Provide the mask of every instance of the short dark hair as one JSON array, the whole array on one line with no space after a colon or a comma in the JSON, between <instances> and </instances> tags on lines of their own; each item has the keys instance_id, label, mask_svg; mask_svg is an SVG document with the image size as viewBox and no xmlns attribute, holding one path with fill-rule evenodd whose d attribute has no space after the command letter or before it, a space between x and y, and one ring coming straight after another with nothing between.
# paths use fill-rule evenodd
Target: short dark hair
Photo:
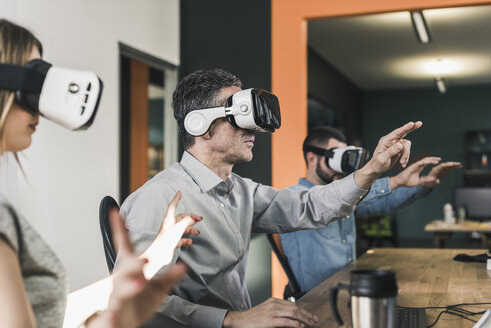
<instances>
[{"instance_id":1,"label":"short dark hair","mask_svg":"<svg viewBox=\"0 0 491 328\"><path fill-rule=\"evenodd\" d=\"M326 143L331 139L335 139L340 141L346 144L346 137L343 132L337 129L327 126L318 126L311 129L310 130L306 138L303 143L303 147L308 146L316 146L318 147ZM306 155L308 153L304 151L304 158L307 164L307 159Z\"/></svg>"},{"instance_id":2,"label":"short dark hair","mask_svg":"<svg viewBox=\"0 0 491 328\"><path fill-rule=\"evenodd\" d=\"M220 69L211 69L207 70L198 70L188 75L181 80L177 86L173 94L173 104L174 116L177 121L183 141L184 150L193 145L195 141L193 136L186 132L184 125L184 120L187 114L193 110L221 106L226 99L219 99L218 94L224 88L234 86L241 88L242 84L239 78L224 70Z\"/></svg>"}]
</instances>

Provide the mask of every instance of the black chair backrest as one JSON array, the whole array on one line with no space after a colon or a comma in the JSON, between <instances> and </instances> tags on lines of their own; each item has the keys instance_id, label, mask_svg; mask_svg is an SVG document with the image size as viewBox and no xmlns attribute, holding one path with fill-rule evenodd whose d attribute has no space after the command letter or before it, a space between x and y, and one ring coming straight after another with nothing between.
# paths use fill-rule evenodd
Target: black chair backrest
<instances>
[{"instance_id":1,"label":"black chair backrest","mask_svg":"<svg viewBox=\"0 0 491 328\"><path fill-rule=\"evenodd\" d=\"M119 207L116 201L110 196L105 196L102 200L100 204L99 211L99 220L103 243L106 261L110 274L113 270L116 257L117 253L113 242L111 224L110 226L109 215L111 209L115 208L119 210Z\"/></svg>"},{"instance_id":2,"label":"black chair backrest","mask_svg":"<svg viewBox=\"0 0 491 328\"><path fill-rule=\"evenodd\" d=\"M288 280L288 284L285 289L284 295L284 299L288 299L289 297L293 297L296 299L300 298L303 295L294 275L284 254L281 245L281 241L278 234L266 234L267 238L271 245L274 252L287 276Z\"/></svg>"}]
</instances>

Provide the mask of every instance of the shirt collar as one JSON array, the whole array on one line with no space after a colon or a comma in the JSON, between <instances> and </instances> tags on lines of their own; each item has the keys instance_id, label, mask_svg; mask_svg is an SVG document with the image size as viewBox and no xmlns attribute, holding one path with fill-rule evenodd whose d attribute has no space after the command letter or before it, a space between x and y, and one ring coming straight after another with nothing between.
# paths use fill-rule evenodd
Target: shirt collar
<instances>
[{"instance_id":1,"label":"shirt collar","mask_svg":"<svg viewBox=\"0 0 491 328\"><path fill-rule=\"evenodd\" d=\"M299 181L299 185L306 186L304 187L311 188L315 186L315 185L311 183L311 182L304 178L300 178Z\"/></svg>"},{"instance_id":2,"label":"shirt collar","mask_svg":"<svg viewBox=\"0 0 491 328\"><path fill-rule=\"evenodd\" d=\"M181 165L185 170L197 184L200 188L202 192L207 192L215 187L224 181L219 177L212 171L192 155L185 150L180 162Z\"/></svg>"}]
</instances>

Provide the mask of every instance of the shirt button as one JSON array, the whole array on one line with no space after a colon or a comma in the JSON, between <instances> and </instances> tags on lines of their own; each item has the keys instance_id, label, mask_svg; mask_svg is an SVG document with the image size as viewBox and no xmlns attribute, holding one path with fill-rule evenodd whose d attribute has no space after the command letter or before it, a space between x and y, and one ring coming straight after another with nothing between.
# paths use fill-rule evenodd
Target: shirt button
<instances>
[{"instance_id":1,"label":"shirt button","mask_svg":"<svg viewBox=\"0 0 491 328\"><path fill-rule=\"evenodd\" d=\"M224 208L224 204L222 203L220 203L220 207L223 208Z\"/></svg>"},{"instance_id":2,"label":"shirt button","mask_svg":"<svg viewBox=\"0 0 491 328\"><path fill-rule=\"evenodd\" d=\"M383 189L382 188L381 193L385 193L385 190Z\"/></svg>"},{"instance_id":3,"label":"shirt button","mask_svg":"<svg viewBox=\"0 0 491 328\"><path fill-rule=\"evenodd\" d=\"M245 308L245 305L243 304L240 305L241 308Z\"/></svg>"},{"instance_id":4,"label":"shirt button","mask_svg":"<svg viewBox=\"0 0 491 328\"><path fill-rule=\"evenodd\" d=\"M226 279L224 280L225 284L228 284L228 280Z\"/></svg>"},{"instance_id":5,"label":"shirt button","mask_svg":"<svg viewBox=\"0 0 491 328\"><path fill-rule=\"evenodd\" d=\"M346 240L342 240L342 243L345 244L346 242Z\"/></svg>"},{"instance_id":6,"label":"shirt button","mask_svg":"<svg viewBox=\"0 0 491 328\"><path fill-rule=\"evenodd\" d=\"M350 257L349 256L348 261L352 261L352 258Z\"/></svg>"}]
</instances>

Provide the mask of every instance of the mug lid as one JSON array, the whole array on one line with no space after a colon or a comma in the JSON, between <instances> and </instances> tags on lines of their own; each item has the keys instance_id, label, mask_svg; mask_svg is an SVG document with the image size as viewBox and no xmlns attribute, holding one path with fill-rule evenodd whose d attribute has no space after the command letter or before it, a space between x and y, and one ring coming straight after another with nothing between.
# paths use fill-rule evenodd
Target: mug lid
<instances>
[{"instance_id":1,"label":"mug lid","mask_svg":"<svg viewBox=\"0 0 491 328\"><path fill-rule=\"evenodd\" d=\"M354 270L350 272L350 291L352 296L379 297L396 297L398 292L395 272L387 270Z\"/></svg>"}]
</instances>

